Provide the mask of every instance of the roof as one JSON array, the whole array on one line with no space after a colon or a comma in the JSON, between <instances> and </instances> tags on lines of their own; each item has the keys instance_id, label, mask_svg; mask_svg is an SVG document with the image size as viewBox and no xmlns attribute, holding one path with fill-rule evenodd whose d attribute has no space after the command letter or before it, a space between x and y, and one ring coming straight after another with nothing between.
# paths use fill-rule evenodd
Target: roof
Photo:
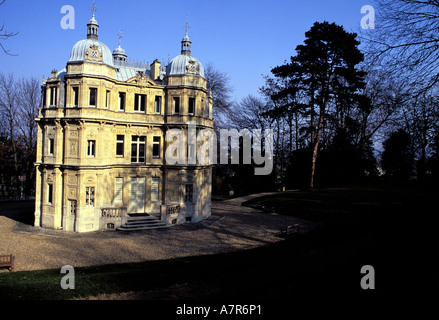
<instances>
[{"instance_id":1,"label":"roof","mask_svg":"<svg viewBox=\"0 0 439 320\"><path fill-rule=\"evenodd\" d=\"M196 75L200 76L204 78L204 68L199 60L194 57L190 55L185 55L183 54L178 56L171 60L167 67L166 72L166 76L181 75Z\"/></svg>"},{"instance_id":2,"label":"roof","mask_svg":"<svg viewBox=\"0 0 439 320\"><path fill-rule=\"evenodd\" d=\"M93 45L98 46L98 50L103 54L103 63L111 67L114 67L113 60L113 56L110 50L106 45L99 41L94 39L86 39L79 41L74 45L72 49L70 58L68 62L81 62L85 60L86 51Z\"/></svg>"},{"instance_id":3,"label":"roof","mask_svg":"<svg viewBox=\"0 0 439 320\"><path fill-rule=\"evenodd\" d=\"M138 72L142 71L143 72L148 75L150 75L150 70L145 70L144 68L140 68L123 66L119 66L116 70L116 80L121 81L126 81L131 78L136 76Z\"/></svg>"}]
</instances>

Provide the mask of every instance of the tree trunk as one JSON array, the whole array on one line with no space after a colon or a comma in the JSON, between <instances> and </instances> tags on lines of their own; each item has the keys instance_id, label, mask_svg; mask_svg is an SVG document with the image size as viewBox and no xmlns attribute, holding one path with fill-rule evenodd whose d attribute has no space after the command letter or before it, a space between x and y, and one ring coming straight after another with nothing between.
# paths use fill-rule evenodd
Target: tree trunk
<instances>
[{"instance_id":1,"label":"tree trunk","mask_svg":"<svg viewBox=\"0 0 439 320\"><path fill-rule=\"evenodd\" d=\"M316 161L318 153L319 143L322 131L323 131L323 125L325 108L323 106L320 111L318 128L317 130L314 147L313 150L312 161L311 176L310 185L310 189L314 189L314 179L315 175Z\"/></svg>"}]
</instances>

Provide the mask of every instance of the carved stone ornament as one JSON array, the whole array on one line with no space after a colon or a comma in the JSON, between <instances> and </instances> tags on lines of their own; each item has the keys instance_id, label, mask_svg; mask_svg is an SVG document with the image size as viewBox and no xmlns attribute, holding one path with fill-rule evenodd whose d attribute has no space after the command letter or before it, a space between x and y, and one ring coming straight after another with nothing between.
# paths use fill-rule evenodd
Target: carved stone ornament
<instances>
[{"instance_id":1,"label":"carved stone ornament","mask_svg":"<svg viewBox=\"0 0 439 320\"><path fill-rule=\"evenodd\" d=\"M98 46L96 45L90 45L90 46L87 50L85 55L86 59L87 60L95 62L102 62L103 60L103 55L100 51Z\"/></svg>"},{"instance_id":2,"label":"carved stone ornament","mask_svg":"<svg viewBox=\"0 0 439 320\"><path fill-rule=\"evenodd\" d=\"M53 172L51 171L47 171L47 175L46 178L48 182L53 182L54 180L53 176Z\"/></svg>"},{"instance_id":3,"label":"carved stone ornament","mask_svg":"<svg viewBox=\"0 0 439 320\"><path fill-rule=\"evenodd\" d=\"M74 188L68 188L68 193L69 199L76 199L76 189Z\"/></svg>"},{"instance_id":4,"label":"carved stone ornament","mask_svg":"<svg viewBox=\"0 0 439 320\"><path fill-rule=\"evenodd\" d=\"M194 60L190 60L186 66L186 72L189 74L199 74L199 66L198 66L196 61Z\"/></svg>"},{"instance_id":5,"label":"carved stone ornament","mask_svg":"<svg viewBox=\"0 0 439 320\"><path fill-rule=\"evenodd\" d=\"M76 175L69 175L68 178L68 184L72 185L76 185L77 183L77 179Z\"/></svg>"},{"instance_id":6,"label":"carved stone ornament","mask_svg":"<svg viewBox=\"0 0 439 320\"><path fill-rule=\"evenodd\" d=\"M143 72L137 72L136 77L137 86L138 86L143 88L148 86L148 81L149 77Z\"/></svg>"},{"instance_id":7,"label":"carved stone ornament","mask_svg":"<svg viewBox=\"0 0 439 320\"><path fill-rule=\"evenodd\" d=\"M47 136L52 139L54 139L56 135L56 131L55 127L51 127L47 126L46 128Z\"/></svg>"},{"instance_id":8,"label":"carved stone ornament","mask_svg":"<svg viewBox=\"0 0 439 320\"><path fill-rule=\"evenodd\" d=\"M73 141L69 140L69 156L76 157L78 154L78 143L77 141Z\"/></svg>"},{"instance_id":9,"label":"carved stone ornament","mask_svg":"<svg viewBox=\"0 0 439 320\"><path fill-rule=\"evenodd\" d=\"M91 131L89 131L86 136L87 139L91 140L95 140L97 137L97 133L94 131L89 132Z\"/></svg>"}]
</instances>

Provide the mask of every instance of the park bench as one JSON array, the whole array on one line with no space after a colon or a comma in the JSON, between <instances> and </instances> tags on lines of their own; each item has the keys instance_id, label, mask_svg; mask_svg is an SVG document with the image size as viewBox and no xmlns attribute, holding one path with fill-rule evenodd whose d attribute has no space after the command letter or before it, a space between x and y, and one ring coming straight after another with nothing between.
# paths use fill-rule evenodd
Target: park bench
<instances>
[{"instance_id":1,"label":"park bench","mask_svg":"<svg viewBox=\"0 0 439 320\"><path fill-rule=\"evenodd\" d=\"M275 213L275 208L271 206L266 206L266 205L259 202L255 202L253 203L247 204L246 206L262 211L268 213Z\"/></svg>"},{"instance_id":2,"label":"park bench","mask_svg":"<svg viewBox=\"0 0 439 320\"><path fill-rule=\"evenodd\" d=\"M0 255L0 268L5 268L5 267L9 268L10 271L13 271L14 267L14 261L15 257L11 254L9 255Z\"/></svg>"},{"instance_id":3,"label":"park bench","mask_svg":"<svg viewBox=\"0 0 439 320\"><path fill-rule=\"evenodd\" d=\"M293 224L295 225L290 225L286 227L287 228L281 230L281 234L287 236L293 234L298 234L300 230L300 224Z\"/></svg>"}]
</instances>

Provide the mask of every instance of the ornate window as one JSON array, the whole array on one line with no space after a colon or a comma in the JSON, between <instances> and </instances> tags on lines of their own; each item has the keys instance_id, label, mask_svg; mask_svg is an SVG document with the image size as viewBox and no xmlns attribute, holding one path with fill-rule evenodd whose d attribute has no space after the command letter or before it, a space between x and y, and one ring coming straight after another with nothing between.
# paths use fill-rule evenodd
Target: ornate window
<instances>
[{"instance_id":1,"label":"ornate window","mask_svg":"<svg viewBox=\"0 0 439 320\"><path fill-rule=\"evenodd\" d=\"M88 206L93 207L95 202L95 187L86 187L86 206Z\"/></svg>"},{"instance_id":2,"label":"ornate window","mask_svg":"<svg viewBox=\"0 0 439 320\"><path fill-rule=\"evenodd\" d=\"M146 100L147 96L143 94L135 94L134 105L134 111L141 112L145 112L146 108Z\"/></svg>"},{"instance_id":3,"label":"ornate window","mask_svg":"<svg viewBox=\"0 0 439 320\"><path fill-rule=\"evenodd\" d=\"M57 87L50 87L50 101L49 106L56 106L57 102Z\"/></svg>"},{"instance_id":4,"label":"ornate window","mask_svg":"<svg viewBox=\"0 0 439 320\"><path fill-rule=\"evenodd\" d=\"M79 88L77 87L73 87L72 90L73 95L72 99L73 107L78 107L79 101Z\"/></svg>"},{"instance_id":5,"label":"ornate window","mask_svg":"<svg viewBox=\"0 0 439 320\"><path fill-rule=\"evenodd\" d=\"M123 157L124 155L124 135L117 135L116 142L116 156L119 157Z\"/></svg>"},{"instance_id":6,"label":"ornate window","mask_svg":"<svg viewBox=\"0 0 439 320\"><path fill-rule=\"evenodd\" d=\"M179 97L175 97L173 98L174 106L174 114L179 114L180 112L180 99Z\"/></svg>"},{"instance_id":7,"label":"ornate window","mask_svg":"<svg viewBox=\"0 0 439 320\"><path fill-rule=\"evenodd\" d=\"M97 88L90 88L89 91L89 106L94 107L98 106L97 105Z\"/></svg>"},{"instance_id":8,"label":"ornate window","mask_svg":"<svg viewBox=\"0 0 439 320\"><path fill-rule=\"evenodd\" d=\"M185 202L193 202L193 184L186 184L185 189Z\"/></svg>"},{"instance_id":9,"label":"ornate window","mask_svg":"<svg viewBox=\"0 0 439 320\"><path fill-rule=\"evenodd\" d=\"M161 138L158 136L154 136L153 139L153 149L152 156L155 158L159 158L160 156L160 142Z\"/></svg>"},{"instance_id":10,"label":"ornate window","mask_svg":"<svg viewBox=\"0 0 439 320\"><path fill-rule=\"evenodd\" d=\"M121 177L116 177L115 180L115 188L114 203L122 203L123 201L123 178Z\"/></svg>"},{"instance_id":11,"label":"ornate window","mask_svg":"<svg viewBox=\"0 0 439 320\"><path fill-rule=\"evenodd\" d=\"M125 110L125 93L123 92L119 92L119 93L118 110L123 111Z\"/></svg>"},{"instance_id":12,"label":"ornate window","mask_svg":"<svg viewBox=\"0 0 439 320\"><path fill-rule=\"evenodd\" d=\"M161 96L155 96L155 104L154 111L156 114L160 114L161 112Z\"/></svg>"},{"instance_id":13,"label":"ornate window","mask_svg":"<svg viewBox=\"0 0 439 320\"><path fill-rule=\"evenodd\" d=\"M52 184L48 184L47 202L50 204L54 203L53 202L53 186Z\"/></svg>"},{"instance_id":14,"label":"ornate window","mask_svg":"<svg viewBox=\"0 0 439 320\"><path fill-rule=\"evenodd\" d=\"M96 149L96 141L94 140L88 140L87 143L87 156L91 157L95 157Z\"/></svg>"},{"instance_id":15,"label":"ornate window","mask_svg":"<svg viewBox=\"0 0 439 320\"><path fill-rule=\"evenodd\" d=\"M54 155L54 140L53 138L49 138L48 141L48 155Z\"/></svg>"},{"instance_id":16,"label":"ornate window","mask_svg":"<svg viewBox=\"0 0 439 320\"><path fill-rule=\"evenodd\" d=\"M131 162L134 163L144 163L145 161L145 154L146 136L132 136L131 153Z\"/></svg>"},{"instance_id":17,"label":"ornate window","mask_svg":"<svg viewBox=\"0 0 439 320\"><path fill-rule=\"evenodd\" d=\"M110 90L106 90L106 97L105 108L108 109L110 108L110 102L111 94Z\"/></svg>"},{"instance_id":18,"label":"ornate window","mask_svg":"<svg viewBox=\"0 0 439 320\"><path fill-rule=\"evenodd\" d=\"M152 178L151 185L151 202L158 202L159 200L159 178Z\"/></svg>"},{"instance_id":19,"label":"ornate window","mask_svg":"<svg viewBox=\"0 0 439 320\"><path fill-rule=\"evenodd\" d=\"M195 111L195 98L189 98L188 113L190 115L194 115Z\"/></svg>"}]
</instances>

